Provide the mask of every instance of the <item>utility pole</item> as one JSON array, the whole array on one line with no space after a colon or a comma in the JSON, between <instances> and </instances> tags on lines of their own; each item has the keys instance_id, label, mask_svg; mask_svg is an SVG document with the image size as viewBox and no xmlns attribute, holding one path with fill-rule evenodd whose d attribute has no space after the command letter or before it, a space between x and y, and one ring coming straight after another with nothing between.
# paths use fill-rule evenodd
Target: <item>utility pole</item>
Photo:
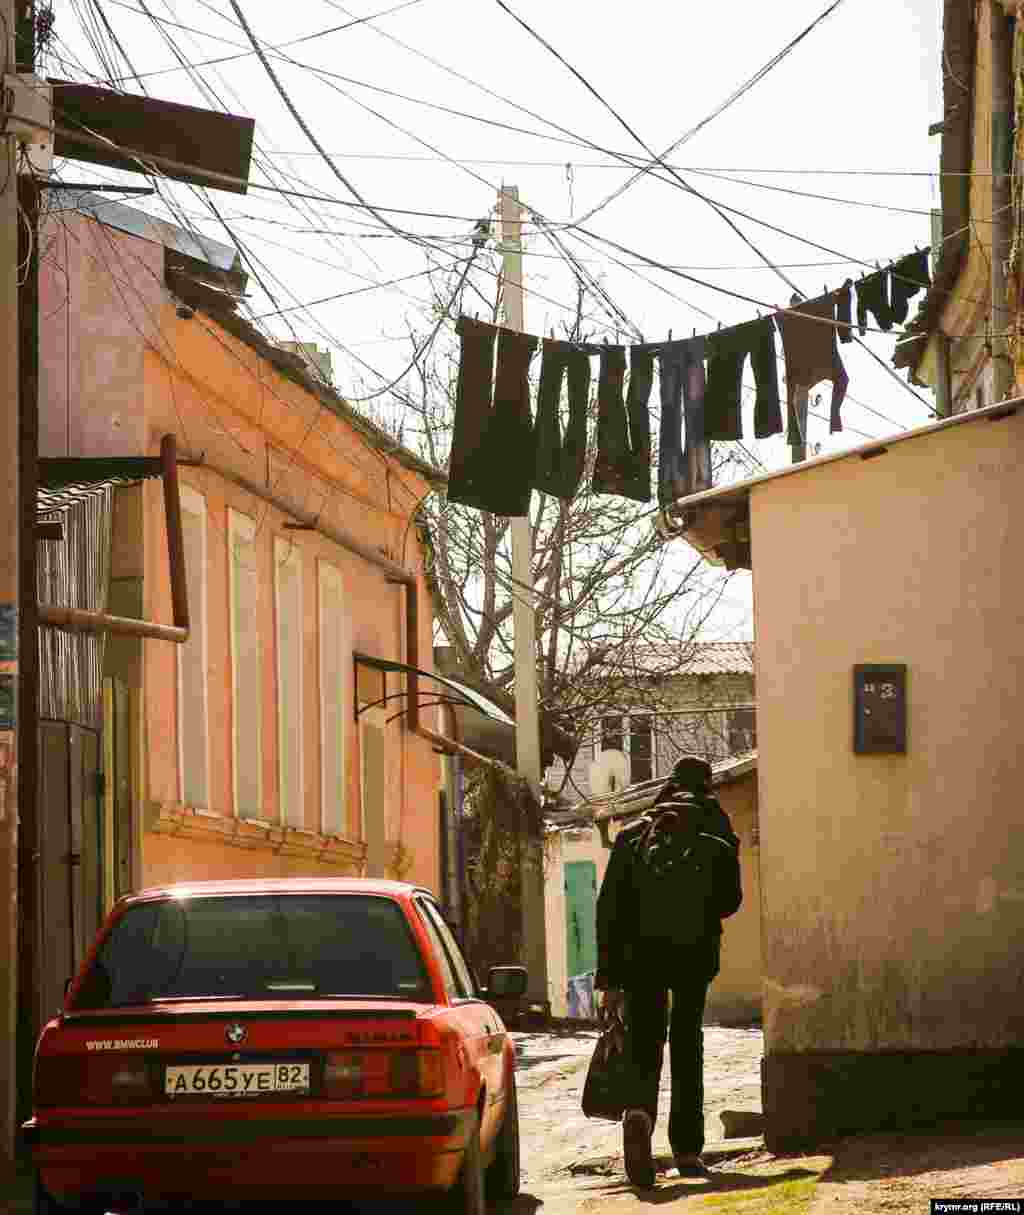
<instances>
[{"instance_id":1,"label":"utility pole","mask_svg":"<svg viewBox=\"0 0 1024 1215\"><path fill-rule=\"evenodd\" d=\"M533 590L532 545L529 516L510 518L512 557L517 769L537 798L541 796L541 761L538 708L535 599ZM524 962L529 972L529 995L532 1004L541 1004L546 1011L549 1003L545 919L543 838L527 843L526 861L521 872L522 924ZM503 258L503 316L506 327L522 332L524 325L521 206L517 186L503 186L498 200Z\"/></svg>"},{"instance_id":2,"label":"utility pole","mask_svg":"<svg viewBox=\"0 0 1024 1215\"><path fill-rule=\"evenodd\" d=\"M0 475L0 1053L0 1175L13 1176L16 1127L16 1050L18 923L18 806L17 787L19 667L17 610L20 596L19 539L19 469L18 188L15 138L0 129L0 460L3 466ZM15 65L15 10L13 0L0 0L0 36L4 41L4 64ZM4 78L0 110L9 111L11 94Z\"/></svg>"},{"instance_id":3,"label":"utility pole","mask_svg":"<svg viewBox=\"0 0 1024 1215\"><path fill-rule=\"evenodd\" d=\"M15 1112L18 1123L30 1116L32 1072L35 1039L38 1029L39 951L44 948L39 911L41 837L38 804L39 724L39 668L36 525L38 490L39 428L39 247L38 230L40 190L33 172L25 170L17 175L20 222L18 228L18 267L20 512L19 683L17 716L19 724L18 787L19 825L18 854L18 1001L16 1030L17 1054ZM18 73L33 79L36 65L35 0L16 0L16 61Z\"/></svg>"}]
</instances>

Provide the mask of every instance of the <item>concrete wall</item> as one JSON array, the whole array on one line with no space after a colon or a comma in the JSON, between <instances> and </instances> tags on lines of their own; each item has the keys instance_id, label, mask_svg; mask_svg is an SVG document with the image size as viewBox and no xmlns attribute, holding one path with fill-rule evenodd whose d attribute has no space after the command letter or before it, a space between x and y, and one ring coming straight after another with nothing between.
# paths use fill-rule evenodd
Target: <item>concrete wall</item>
<instances>
[{"instance_id":1,"label":"concrete wall","mask_svg":"<svg viewBox=\"0 0 1024 1215\"><path fill-rule=\"evenodd\" d=\"M716 793L740 840L740 851L743 904L736 914L723 922L723 935L720 973L709 989L705 1021L718 1024L748 1024L761 1020L762 965L761 946L762 929L758 793L756 770L740 778L718 787Z\"/></svg>"},{"instance_id":2,"label":"concrete wall","mask_svg":"<svg viewBox=\"0 0 1024 1215\"><path fill-rule=\"evenodd\" d=\"M1011 1074L1002 1053L1024 1038L1024 983L1019 942L1024 938L1024 850L1018 829L1021 801L1020 725L1024 682L1022 567L1016 521L1024 508L1024 416L979 421L897 445L869 460L849 459L756 486L751 492L760 755L759 764L765 960L766 1109L783 1135L883 1121L983 1107L994 1091L991 1076L980 1091L965 1079L964 1060L991 1051L1004 1078ZM908 754L859 756L852 751L852 667L871 662L908 663ZM925 1053L930 1061L929 1083L907 1085L903 1065ZM855 1079L870 1074L862 1107L855 1098Z\"/></svg>"}]
</instances>

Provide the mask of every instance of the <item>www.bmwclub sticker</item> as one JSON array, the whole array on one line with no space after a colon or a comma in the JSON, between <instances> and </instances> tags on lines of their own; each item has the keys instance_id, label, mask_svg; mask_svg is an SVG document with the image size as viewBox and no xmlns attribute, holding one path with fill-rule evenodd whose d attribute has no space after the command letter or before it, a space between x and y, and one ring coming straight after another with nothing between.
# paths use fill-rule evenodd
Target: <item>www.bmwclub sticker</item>
<instances>
[{"instance_id":1,"label":"www.bmwclub sticker","mask_svg":"<svg viewBox=\"0 0 1024 1215\"><path fill-rule=\"evenodd\" d=\"M135 1050L150 1050L159 1048L159 1039L151 1038L91 1040L86 1042L86 1049L90 1051Z\"/></svg>"}]
</instances>

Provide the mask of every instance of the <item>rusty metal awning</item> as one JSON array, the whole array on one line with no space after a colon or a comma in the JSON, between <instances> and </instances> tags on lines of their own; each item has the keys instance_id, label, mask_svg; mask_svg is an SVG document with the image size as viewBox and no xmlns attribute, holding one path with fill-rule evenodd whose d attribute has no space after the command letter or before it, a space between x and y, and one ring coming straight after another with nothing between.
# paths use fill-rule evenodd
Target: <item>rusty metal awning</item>
<instances>
[{"instance_id":1,"label":"rusty metal awning","mask_svg":"<svg viewBox=\"0 0 1024 1215\"><path fill-rule=\"evenodd\" d=\"M39 485L37 495L37 539L60 542L64 536L59 514L83 500L117 486L126 486L159 476L163 482L173 623L169 625L51 603L38 603L39 624L76 632L111 633L183 643L189 638L189 619L175 441L174 435L164 435L160 457L86 458L44 458L39 461Z\"/></svg>"},{"instance_id":2,"label":"rusty metal awning","mask_svg":"<svg viewBox=\"0 0 1024 1215\"><path fill-rule=\"evenodd\" d=\"M148 153L189 167L162 173L182 181L243 194L247 191L255 124L253 119L59 79L50 78L56 124L54 155L138 173ZM109 151L99 146L99 140L110 140ZM79 141L72 132L81 131L85 137ZM125 148L137 152L137 157L126 153Z\"/></svg>"}]
</instances>

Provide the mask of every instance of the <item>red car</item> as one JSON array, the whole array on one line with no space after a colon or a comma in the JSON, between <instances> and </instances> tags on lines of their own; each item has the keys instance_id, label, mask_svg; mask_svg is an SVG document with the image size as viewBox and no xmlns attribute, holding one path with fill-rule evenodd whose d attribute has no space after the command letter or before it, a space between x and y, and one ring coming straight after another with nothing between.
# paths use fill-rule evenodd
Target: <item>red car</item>
<instances>
[{"instance_id":1,"label":"red car","mask_svg":"<svg viewBox=\"0 0 1024 1215\"><path fill-rule=\"evenodd\" d=\"M24 1127L37 1167L37 1215L55 1215L66 1207L98 1211L193 1200L286 1202L448 1192L454 1210L481 1215L486 1194L512 1198L519 1189L519 1139L513 1047L498 1014L482 999L522 995L527 973L520 967L496 967L482 992L430 892L402 883L355 879L210 882L156 889L124 899L114 908L66 998L64 1011L43 1028L36 1051L32 1118Z\"/></svg>"}]
</instances>

